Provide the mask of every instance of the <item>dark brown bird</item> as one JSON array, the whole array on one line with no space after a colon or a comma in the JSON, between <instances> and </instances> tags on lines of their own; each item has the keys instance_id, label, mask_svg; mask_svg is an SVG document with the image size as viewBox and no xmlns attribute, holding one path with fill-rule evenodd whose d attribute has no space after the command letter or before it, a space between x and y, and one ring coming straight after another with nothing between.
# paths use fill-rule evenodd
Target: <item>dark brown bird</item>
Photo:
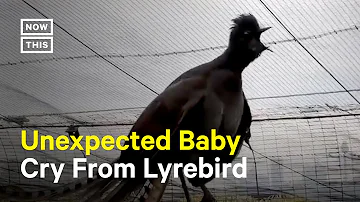
<instances>
[{"instance_id":1,"label":"dark brown bird","mask_svg":"<svg viewBox=\"0 0 360 202\"><path fill-rule=\"evenodd\" d=\"M139 136L150 135L156 137L164 133L167 128L172 132L171 143L171 151L161 151L129 150L123 151L118 161L124 163L132 163L136 164L138 178L126 180L113 198L118 200L126 196L129 192L142 185L147 181L143 177L143 158L151 158L152 172L157 172L157 163L191 163L198 164L198 157L204 157L204 161L213 164L215 163L215 157L220 157L222 163L233 161L236 155L230 156L228 147L221 151L203 151L195 149L190 151L179 151L179 130L191 130L196 135L210 135L210 129L216 129L217 134L241 135L240 145L237 149L237 155L244 140L248 140L251 121L251 113L242 89L242 71L265 50L269 49L260 41L261 34L269 28L260 28L256 18L251 14L241 16L233 20L234 24L231 31L228 48L217 58L209 62L196 67L182 74L175 80L158 96L149 104L135 123L130 132L135 131ZM210 201L214 200L205 185L215 177L207 178L188 178L189 182L196 187L201 187L204 192L203 201ZM147 200L159 201L167 184L158 184L156 197Z\"/></svg>"},{"instance_id":2,"label":"dark brown bird","mask_svg":"<svg viewBox=\"0 0 360 202\"><path fill-rule=\"evenodd\" d=\"M204 161L213 164L215 163L215 157L220 157L221 163L233 161L236 155L230 156L228 147L221 151L204 151L195 149L190 151L179 151L179 130L191 130L195 135L195 139L197 135L210 135L210 129L216 129L217 134L228 135L242 135L240 145L237 149L238 153L244 140L249 140L251 117L250 109L245 98L242 88L242 71L265 50L269 49L260 41L261 34L269 28L261 28L253 15L249 14L233 19L234 24L232 28L228 47L223 54L211 61L189 70L181 75L175 80L158 96L149 104L135 123L130 132L135 131L139 136L150 135L155 137L165 133L166 128L171 130L171 151L145 151L127 150L122 153L118 161L124 163L134 163L140 177L126 181L113 198L119 200L131 191L145 183L146 179L143 179L143 158L151 158L152 172L157 172L157 163L193 163L197 166L199 157L204 157ZM189 182L196 187L201 187L204 192L203 201L210 201L214 200L205 185L215 177L210 178L188 178ZM152 196L148 201L159 201L166 185L161 183L156 189L160 190L156 197Z\"/></svg>"}]
</instances>

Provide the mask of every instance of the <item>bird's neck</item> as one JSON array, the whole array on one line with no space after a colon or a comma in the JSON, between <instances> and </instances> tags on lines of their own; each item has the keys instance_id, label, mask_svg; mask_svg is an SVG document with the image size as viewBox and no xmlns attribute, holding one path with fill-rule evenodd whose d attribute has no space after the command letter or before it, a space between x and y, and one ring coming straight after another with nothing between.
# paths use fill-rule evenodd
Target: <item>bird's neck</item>
<instances>
[{"instance_id":1,"label":"bird's neck","mask_svg":"<svg viewBox=\"0 0 360 202\"><path fill-rule=\"evenodd\" d=\"M224 53L217 58L219 62L219 67L221 68L230 70L240 77L241 77L241 74L246 67L250 64L252 60L248 56L247 54L241 51L236 50L229 48L227 49L226 49Z\"/></svg>"}]
</instances>

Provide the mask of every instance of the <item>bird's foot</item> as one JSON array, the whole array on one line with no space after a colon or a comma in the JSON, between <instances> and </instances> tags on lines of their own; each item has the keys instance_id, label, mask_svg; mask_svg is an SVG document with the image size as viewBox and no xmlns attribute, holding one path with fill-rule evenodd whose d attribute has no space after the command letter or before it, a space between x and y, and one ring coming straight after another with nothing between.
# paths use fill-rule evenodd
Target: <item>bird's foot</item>
<instances>
[{"instance_id":1,"label":"bird's foot","mask_svg":"<svg viewBox=\"0 0 360 202\"><path fill-rule=\"evenodd\" d=\"M201 202L216 202L216 199L211 195L204 195L204 196L201 200Z\"/></svg>"},{"instance_id":2,"label":"bird's foot","mask_svg":"<svg viewBox=\"0 0 360 202\"><path fill-rule=\"evenodd\" d=\"M216 200L208 189L203 185L202 187L201 185L201 189L203 190L204 195L201 201L202 202L216 202Z\"/></svg>"},{"instance_id":3,"label":"bird's foot","mask_svg":"<svg viewBox=\"0 0 360 202\"><path fill-rule=\"evenodd\" d=\"M204 195L201 201L202 202L216 202L216 200L211 194L209 195Z\"/></svg>"},{"instance_id":4,"label":"bird's foot","mask_svg":"<svg viewBox=\"0 0 360 202\"><path fill-rule=\"evenodd\" d=\"M161 179L159 178L155 178L157 179L150 180L151 185L147 186L144 187L145 191L143 195L140 198L140 202L158 202L161 200L164 193L166 187L168 183L168 178L165 183L161 183Z\"/></svg>"}]
</instances>

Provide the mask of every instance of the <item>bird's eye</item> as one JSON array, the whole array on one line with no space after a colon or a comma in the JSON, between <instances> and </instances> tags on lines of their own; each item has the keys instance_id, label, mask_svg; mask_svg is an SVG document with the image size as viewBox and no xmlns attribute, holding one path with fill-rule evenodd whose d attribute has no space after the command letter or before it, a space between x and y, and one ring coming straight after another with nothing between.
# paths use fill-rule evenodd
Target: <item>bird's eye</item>
<instances>
[{"instance_id":1,"label":"bird's eye","mask_svg":"<svg viewBox=\"0 0 360 202\"><path fill-rule=\"evenodd\" d=\"M247 39L250 39L252 36L253 35L252 32L248 31L244 31L246 32L243 32L243 37Z\"/></svg>"}]
</instances>

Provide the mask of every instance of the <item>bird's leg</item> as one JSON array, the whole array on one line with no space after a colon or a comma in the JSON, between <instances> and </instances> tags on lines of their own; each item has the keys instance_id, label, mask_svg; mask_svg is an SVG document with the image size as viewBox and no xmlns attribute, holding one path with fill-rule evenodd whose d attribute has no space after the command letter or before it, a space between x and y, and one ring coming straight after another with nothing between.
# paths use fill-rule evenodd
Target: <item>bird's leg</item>
<instances>
[{"instance_id":1,"label":"bird's leg","mask_svg":"<svg viewBox=\"0 0 360 202\"><path fill-rule=\"evenodd\" d=\"M158 178L150 180L151 184L153 185L152 188L146 190L148 196L145 200L145 202L158 202L161 200L167 185L169 181L169 177L167 178L165 183L161 183L161 177L158 177Z\"/></svg>"},{"instance_id":2,"label":"bird's leg","mask_svg":"<svg viewBox=\"0 0 360 202\"><path fill-rule=\"evenodd\" d=\"M210 192L205 185L201 185L201 189L203 190L204 195L201 201L202 202L216 202L216 200Z\"/></svg>"},{"instance_id":3,"label":"bird's leg","mask_svg":"<svg viewBox=\"0 0 360 202\"><path fill-rule=\"evenodd\" d=\"M182 182L182 187L184 191L187 202L191 202L191 201L188 189L186 183L185 178L183 173L183 169L181 168L179 169L180 173L179 171L180 176L181 184Z\"/></svg>"}]
</instances>

